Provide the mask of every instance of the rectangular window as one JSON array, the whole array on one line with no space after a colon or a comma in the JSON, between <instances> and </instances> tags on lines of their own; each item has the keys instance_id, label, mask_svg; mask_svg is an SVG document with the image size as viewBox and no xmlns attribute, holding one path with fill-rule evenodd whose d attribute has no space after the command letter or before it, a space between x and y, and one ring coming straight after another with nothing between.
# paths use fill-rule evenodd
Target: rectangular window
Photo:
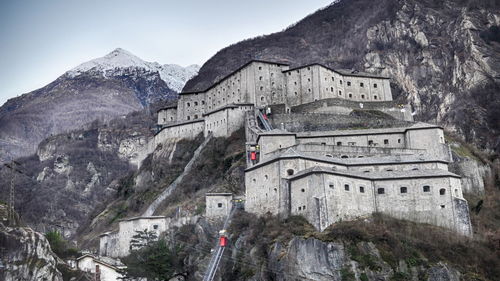
<instances>
[{"instance_id":1,"label":"rectangular window","mask_svg":"<svg viewBox=\"0 0 500 281\"><path fill-rule=\"evenodd\" d=\"M377 191L378 194L385 194L385 189L383 188L378 188Z\"/></svg>"},{"instance_id":2,"label":"rectangular window","mask_svg":"<svg viewBox=\"0 0 500 281\"><path fill-rule=\"evenodd\" d=\"M377 83L373 84L373 88L377 88L377 84L375 84Z\"/></svg>"},{"instance_id":3,"label":"rectangular window","mask_svg":"<svg viewBox=\"0 0 500 281\"><path fill-rule=\"evenodd\" d=\"M384 144L389 144L389 140L388 139L384 139Z\"/></svg>"},{"instance_id":4,"label":"rectangular window","mask_svg":"<svg viewBox=\"0 0 500 281\"><path fill-rule=\"evenodd\" d=\"M348 184L345 184L344 187L346 191L349 191L350 188Z\"/></svg>"},{"instance_id":5,"label":"rectangular window","mask_svg":"<svg viewBox=\"0 0 500 281\"><path fill-rule=\"evenodd\" d=\"M360 189L360 193L364 193L365 191L365 190L364 186L360 186L359 189Z\"/></svg>"},{"instance_id":6,"label":"rectangular window","mask_svg":"<svg viewBox=\"0 0 500 281\"><path fill-rule=\"evenodd\" d=\"M360 87L364 87L364 83L360 83Z\"/></svg>"},{"instance_id":7,"label":"rectangular window","mask_svg":"<svg viewBox=\"0 0 500 281\"><path fill-rule=\"evenodd\" d=\"M347 83L347 86L351 86L351 82L349 80Z\"/></svg>"},{"instance_id":8,"label":"rectangular window","mask_svg":"<svg viewBox=\"0 0 500 281\"><path fill-rule=\"evenodd\" d=\"M430 186L426 186L428 185L424 186L423 187L423 192L430 192Z\"/></svg>"}]
</instances>

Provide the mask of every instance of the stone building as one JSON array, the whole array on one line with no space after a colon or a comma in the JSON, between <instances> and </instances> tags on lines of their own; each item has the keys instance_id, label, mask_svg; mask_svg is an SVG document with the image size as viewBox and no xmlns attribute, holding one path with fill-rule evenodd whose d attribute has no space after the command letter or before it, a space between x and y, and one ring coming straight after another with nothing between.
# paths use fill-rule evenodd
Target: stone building
<instances>
[{"instance_id":1,"label":"stone building","mask_svg":"<svg viewBox=\"0 0 500 281\"><path fill-rule=\"evenodd\" d=\"M461 234L468 235L472 233L466 200L463 198L460 177L448 171L448 165L451 160L449 148L444 142L443 128L428 124L417 123L409 127L399 128L303 132L284 132L279 130L264 132L258 135L254 146L258 148L259 156L255 161L249 160L245 175L246 197L246 210L253 213L262 214L270 213L284 217L291 215L302 215L321 231L338 221L355 219L376 213L383 213L393 217L442 226L456 231ZM257 149L249 149L249 153Z\"/></svg>"},{"instance_id":2,"label":"stone building","mask_svg":"<svg viewBox=\"0 0 500 281\"><path fill-rule=\"evenodd\" d=\"M143 231L145 230L154 232L158 237L163 233L173 227L179 227L186 224L195 223L198 218L197 216L189 217L171 218L163 216L144 216L140 217L134 217L120 220L117 231L107 232L100 235L99 246L99 255L116 258L127 256L130 253L131 247L130 243L137 231Z\"/></svg>"},{"instance_id":3,"label":"stone building","mask_svg":"<svg viewBox=\"0 0 500 281\"><path fill-rule=\"evenodd\" d=\"M260 108L281 103L287 113L294 106L310 103L316 101L328 99L340 99L363 102L376 102L393 101L388 78L371 74L354 71L337 70L317 63L290 69L289 65L283 63L257 60L252 60L226 76L203 91L180 93L177 105L163 108L158 111L158 123L160 129L155 138L155 143L160 143L168 138L193 138L200 133L212 133L216 136L227 136L243 126L245 112L250 112L255 108Z\"/></svg>"},{"instance_id":4,"label":"stone building","mask_svg":"<svg viewBox=\"0 0 500 281\"><path fill-rule=\"evenodd\" d=\"M124 276L120 272L126 267L117 260L101 257L100 257L89 254L86 254L76 259L77 268L82 271L91 273L96 280L105 281L115 281L122 280Z\"/></svg>"},{"instance_id":5,"label":"stone building","mask_svg":"<svg viewBox=\"0 0 500 281\"><path fill-rule=\"evenodd\" d=\"M170 139L193 138L200 134L227 137L244 125L246 134L247 168L245 172L246 210L261 215L269 213L281 216L302 215L321 231L340 220L350 220L376 213L383 213L397 218L438 225L468 236L472 233L467 205L467 201L463 198L460 177L448 171L451 154L445 141L443 128L435 125L414 122L410 106L393 102L389 78L362 72L333 69L318 63L292 68L287 64L257 60L252 60L204 90L180 93L176 107L168 107L158 111L158 123L162 129L155 135L155 145ZM207 195L207 217L222 217L229 211L223 206L230 196ZM269 117L262 113L274 113Z\"/></svg>"},{"instance_id":6,"label":"stone building","mask_svg":"<svg viewBox=\"0 0 500 281\"><path fill-rule=\"evenodd\" d=\"M230 212L232 207L233 193L207 193L205 197L206 199L206 211L205 213L207 218L225 218Z\"/></svg>"}]
</instances>

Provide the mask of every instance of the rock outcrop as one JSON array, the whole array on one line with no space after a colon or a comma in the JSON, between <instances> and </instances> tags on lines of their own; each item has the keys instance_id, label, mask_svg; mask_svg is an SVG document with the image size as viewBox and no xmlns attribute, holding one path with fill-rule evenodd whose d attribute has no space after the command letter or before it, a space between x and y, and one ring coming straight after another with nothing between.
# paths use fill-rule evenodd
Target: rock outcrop
<instances>
[{"instance_id":1,"label":"rock outcrop","mask_svg":"<svg viewBox=\"0 0 500 281\"><path fill-rule=\"evenodd\" d=\"M57 268L57 256L53 253L47 240L41 233L36 232L29 228L21 227L6 227L0 224L0 247L1 251L0 260L3 266L0 270L0 280L9 281L63 281L62 275Z\"/></svg>"}]
</instances>

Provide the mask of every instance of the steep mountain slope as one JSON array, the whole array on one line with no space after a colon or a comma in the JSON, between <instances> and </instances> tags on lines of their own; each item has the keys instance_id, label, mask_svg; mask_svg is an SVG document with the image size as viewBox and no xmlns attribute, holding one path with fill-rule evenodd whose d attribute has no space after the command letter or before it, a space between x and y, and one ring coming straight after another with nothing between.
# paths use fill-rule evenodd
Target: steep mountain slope
<instances>
[{"instance_id":1,"label":"steep mountain slope","mask_svg":"<svg viewBox=\"0 0 500 281\"><path fill-rule=\"evenodd\" d=\"M423 121L436 121L459 133L470 142L476 142L482 148L500 149L499 133L500 129L500 31L500 2L488 0L479 1L459 0L436 1L432 0L383 0L374 5L372 0L342 0L316 12L283 31L269 35L246 40L223 49L204 64L197 75L186 84L184 91L202 90L252 58L288 62L295 66L313 62L321 62L333 67L352 68L392 76L395 97L402 102L409 102L416 112L416 119Z\"/></svg>"},{"instance_id":2,"label":"steep mountain slope","mask_svg":"<svg viewBox=\"0 0 500 281\"><path fill-rule=\"evenodd\" d=\"M78 228L100 204L104 204L110 198L115 196L120 179L135 169L130 163L130 159L144 146L152 135L150 128L154 123L153 115L155 110L151 109L130 113L123 118L117 118L104 125L94 122L85 128L68 133L52 136L44 140L39 144L36 154L26 157L18 158L19 167L25 174L16 176L13 182L16 188L16 207L24 222L36 230L44 233L55 229L66 237L73 235ZM0 170L0 201L7 201L8 188L13 175L9 169L4 168Z\"/></svg>"},{"instance_id":3,"label":"steep mountain slope","mask_svg":"<svg viewBox=\"0 0 500 281\"><path fill-rule=\"evenodd\" d=\"M105 56L85 63L69 71L45 87L9 100L0 109L0 162L26 155L34 152L39 142L48 136L79 128L84 125L97 119L107 121L111 119L148 106L152 103L162 100L175 99L178 91L186 81L196 73L197 69L195 65L185 68L175 65L161 65L157 63L146 62L122 49L117 49Z\"/></svg>"}]
</instances>

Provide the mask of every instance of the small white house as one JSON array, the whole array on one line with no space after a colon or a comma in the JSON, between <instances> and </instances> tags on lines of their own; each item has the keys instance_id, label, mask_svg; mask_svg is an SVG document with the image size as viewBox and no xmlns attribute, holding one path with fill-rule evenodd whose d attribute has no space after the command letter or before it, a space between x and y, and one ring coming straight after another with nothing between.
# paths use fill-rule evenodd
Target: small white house
<instances>
[{"instance_id":1,"label":"small white house","mask_svg":"<svg viewBox=\"0 0 500 281\"><path fill-rule=\"evenodd\" d=\"M126 268L122 265L114 264L109 259L105 261L104 260L90 254L86 254L76 259L77 267L82 271L89 272L94 275L95 280L104 281L119 281L121 277L124 277L120 273L121 269Z\"/></svg>"}]
</instances>

